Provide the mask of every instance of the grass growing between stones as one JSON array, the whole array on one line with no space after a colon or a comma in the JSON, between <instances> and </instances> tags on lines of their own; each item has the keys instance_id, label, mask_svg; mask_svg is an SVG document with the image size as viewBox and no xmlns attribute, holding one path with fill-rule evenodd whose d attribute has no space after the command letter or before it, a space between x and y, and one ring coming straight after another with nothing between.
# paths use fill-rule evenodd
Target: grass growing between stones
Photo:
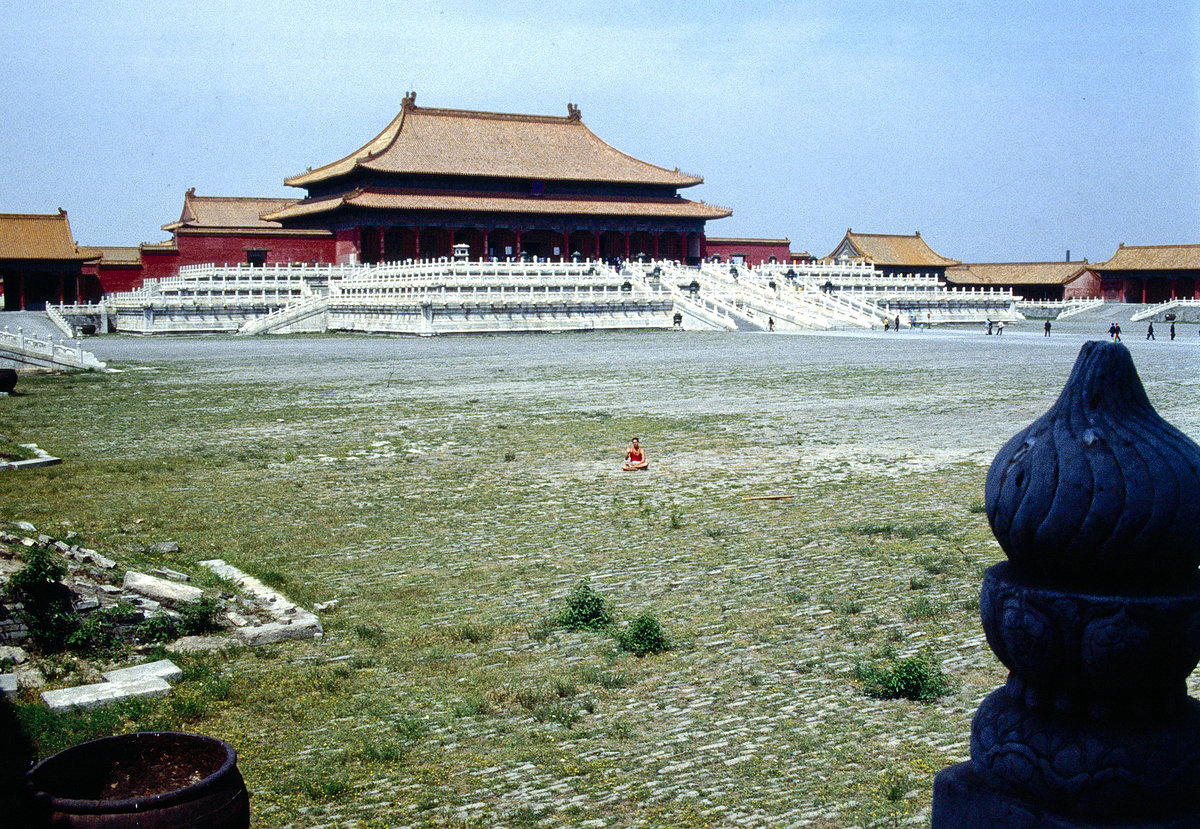
<instances>
[{"instance_id":1,"label":"grass growing between stones","mask_svg":"<svg viewBox=\"0 0 1200 829\"><path fill-rule=\"evenodd\" d=\"M648 379L643 406L614 406L612 394L629 380L619 365L586 361L475 374L417 361L403 377L389 365L342 366L334 349L304 384L271 369L231 376L219 364L166 361L124 374L27 378L24 396L3 401L22 438L55 448L64 465L0 478L0 519L31 521L48 532L69 529L125 567L169 566L202 576L196 561L222 557L307 604L338 598L322 639L184 660L185 677L170 698L52 719L28 696L20 708L43 754L85 737L145 728L187 728L231 741L251 791L255 826L731 825L876 826L927 818L933 773L966 757L973 707L1005 677L984 643L974 605L981 569L1001 557L977 505L984 467L970 460L908 470L891 451L864 444L870 412L858 432L839 397L832 399L849 452L838 454L818 398L774 377L740 374L708 363L688 370L688 395L761 401L716 411L662 397ZM606 633L552 623L582 583L602 598L611 620L636 620L647 607L672 648L639 656ZM951 680L948 693L921 703L865 694L859 669L884 653L927 659ZM629 435L644 435L653 469L636 477L616 470ZM868 393L882 383L880 370L862 369L847 379ZM742 496L784 491L793 501L744 502ZM178 553L155 554L153 543L178 540ZM674 365L649 379L674 384Z\"/></svg>"}]
</instances>

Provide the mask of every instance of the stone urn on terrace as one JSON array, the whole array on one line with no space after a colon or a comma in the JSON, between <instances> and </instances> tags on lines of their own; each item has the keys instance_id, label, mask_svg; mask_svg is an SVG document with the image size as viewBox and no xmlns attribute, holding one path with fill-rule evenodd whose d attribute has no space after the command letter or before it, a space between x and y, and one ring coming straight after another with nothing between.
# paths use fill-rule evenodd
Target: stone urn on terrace
<instances>
[{"instance_id":1,"label":"stone urn on terrace","mask_svg":"<svg viewBox=\"0 0 1200 829\"><path fill-rule=\"evenodd\" d=\"M1120 343L1085 343L1061 396L1048 412L1009 441L994 459L986 480L986 506L990 524L1009 560L987 570L981 590L981 618L990 648L1010 671L1008 681L983 701L972 722L970 761L946 768L934 780L932 829L1076 829L1083 827L1180 829L1200 827L1200 703L1187 695L1186 682L1200 657L1200 447L1154 412L1127 351Z\"/></svg>"}]
</instances>

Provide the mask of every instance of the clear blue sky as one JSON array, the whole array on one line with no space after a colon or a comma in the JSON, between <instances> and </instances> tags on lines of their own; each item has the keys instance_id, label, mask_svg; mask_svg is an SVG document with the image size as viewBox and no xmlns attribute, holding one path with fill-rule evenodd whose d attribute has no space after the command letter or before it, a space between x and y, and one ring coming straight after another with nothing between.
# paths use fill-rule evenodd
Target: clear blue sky
<instances>
[{"instance_id":1,"label":"clear blue sky","mask_svg":"<svg viewBox=\"0 0 1200 829\"><path fill-rule=\"evenodd\" d=\"M167 238L158 226L178 218L187 187L203 195L301 196L282 179L346 155L385 126L410 88L426 106L565 115L567 101L579 104L585 121L601 138L637 158L704 176L706 182L684 194L734 209L733 217L709 224L709 235L789 237L794 251L829 254L846 230L907 234L919 229L936 251L966 261L1028 261L1110 257L1118 244L1200 243L1200 15L1194 2L978 2L575 2L560 4L489 2L166 2L74 3L1 0L0 212L69 212L75 237L82 244L130 244Z\"/></svg>"}]
</instances>

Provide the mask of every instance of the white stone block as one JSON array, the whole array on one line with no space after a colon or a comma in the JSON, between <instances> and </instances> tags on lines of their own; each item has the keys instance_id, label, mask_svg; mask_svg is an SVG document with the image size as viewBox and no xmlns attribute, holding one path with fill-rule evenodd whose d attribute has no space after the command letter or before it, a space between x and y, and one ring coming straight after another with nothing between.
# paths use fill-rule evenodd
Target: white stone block
<instances>
[{"instance_id":1,"label":"white stone block","mask_svg":"<svg viewBox=\"0 0 1200 829\"><path fill-rule=\"evenodd\" d=\"M167 652L178 653L190 653L219 651L236 646L238 642L231 636L185 636L166 646Z\"/></svg>"},{"instance_id":2,"label":"white stone block","mask_svg":"<svg viewBox=\"0 0 1200 829\"><path fill-rule=\"evenodd\" d=\"M195 603L203 597L203 591L199 588L181 584L134 571L127 571L123 583L124 589L166 604Z\"/></svg>"},{"instance_id":3,"label":"white stone block","mask_svg":"<svg viewBox=\"0 0 1200 829\"><path fill-rule=\"evenodd\" d=\"M65 711L73 708L88 709L102 706L126 699L168 695L172 687L164 680L158 677L151 677L136 682L120 683L106 682L44 692L40 696L52 711Z\"/></svg>"},{"instance_id":4,"label":"white stone block","mask_svg":"<svg viewBox=\"0 0 1200 829\"><path fill-rule=\"evenodd\" d=\"M157 677L169 682L175 682L182 678L182 670L169 660L160 660L155 662L145 663L125 668L107 671L101 674L108 682L120 683L134 682L153 677Z\"/></svg>"},{"instance_id":5,"label":"white stone block","mask_svg":"<svg viewBox=\"0 0 1200 829\"><path fill-rule=\"evenodd\" d=\"M0 693L8 695L13 695L17 692L19 683L16 674L0 674Z\"/></svg>"},{"instance_id":6,"label":"white stone block","mask_svg":"<svg viewBox=\"0 0 1200 829\"><path fill-rule=\"evenodd\" d=\"M314 616L292 624L269 623L257 626L240 628L234 633L237 639L244 644L251 646L255 646L300 639L313 638L323 633L322 627Z\"/></svg>"}]
</instances>

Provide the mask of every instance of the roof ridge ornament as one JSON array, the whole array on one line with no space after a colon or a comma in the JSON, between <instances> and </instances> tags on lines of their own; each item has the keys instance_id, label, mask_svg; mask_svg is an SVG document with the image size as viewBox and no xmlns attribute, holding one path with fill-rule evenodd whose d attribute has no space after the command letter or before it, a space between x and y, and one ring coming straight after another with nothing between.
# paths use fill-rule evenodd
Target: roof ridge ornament
<instances>
[{"instance_id":1,"label":"roof ridge ornament","mask_svg":"<svg viewBox=\"0 0 1200 829\"><path fill-rule=\"evenodd\" d=\"M568 120L573 121L581 121L581 113L580 109L576 104L568 102L567 106L568 112Z\"/></svg>"},{"instance_id":2,"label":"roof ridge ornament","mask_svg":"<svg viewBox=\"0 0 1200 829\"><path fill-rule=\"evenodd\" d=\"M402 109L412 109L416 107L415 101L416 95L416 91L408 91L402 101Z\"/></svg>"}]
</instances>

